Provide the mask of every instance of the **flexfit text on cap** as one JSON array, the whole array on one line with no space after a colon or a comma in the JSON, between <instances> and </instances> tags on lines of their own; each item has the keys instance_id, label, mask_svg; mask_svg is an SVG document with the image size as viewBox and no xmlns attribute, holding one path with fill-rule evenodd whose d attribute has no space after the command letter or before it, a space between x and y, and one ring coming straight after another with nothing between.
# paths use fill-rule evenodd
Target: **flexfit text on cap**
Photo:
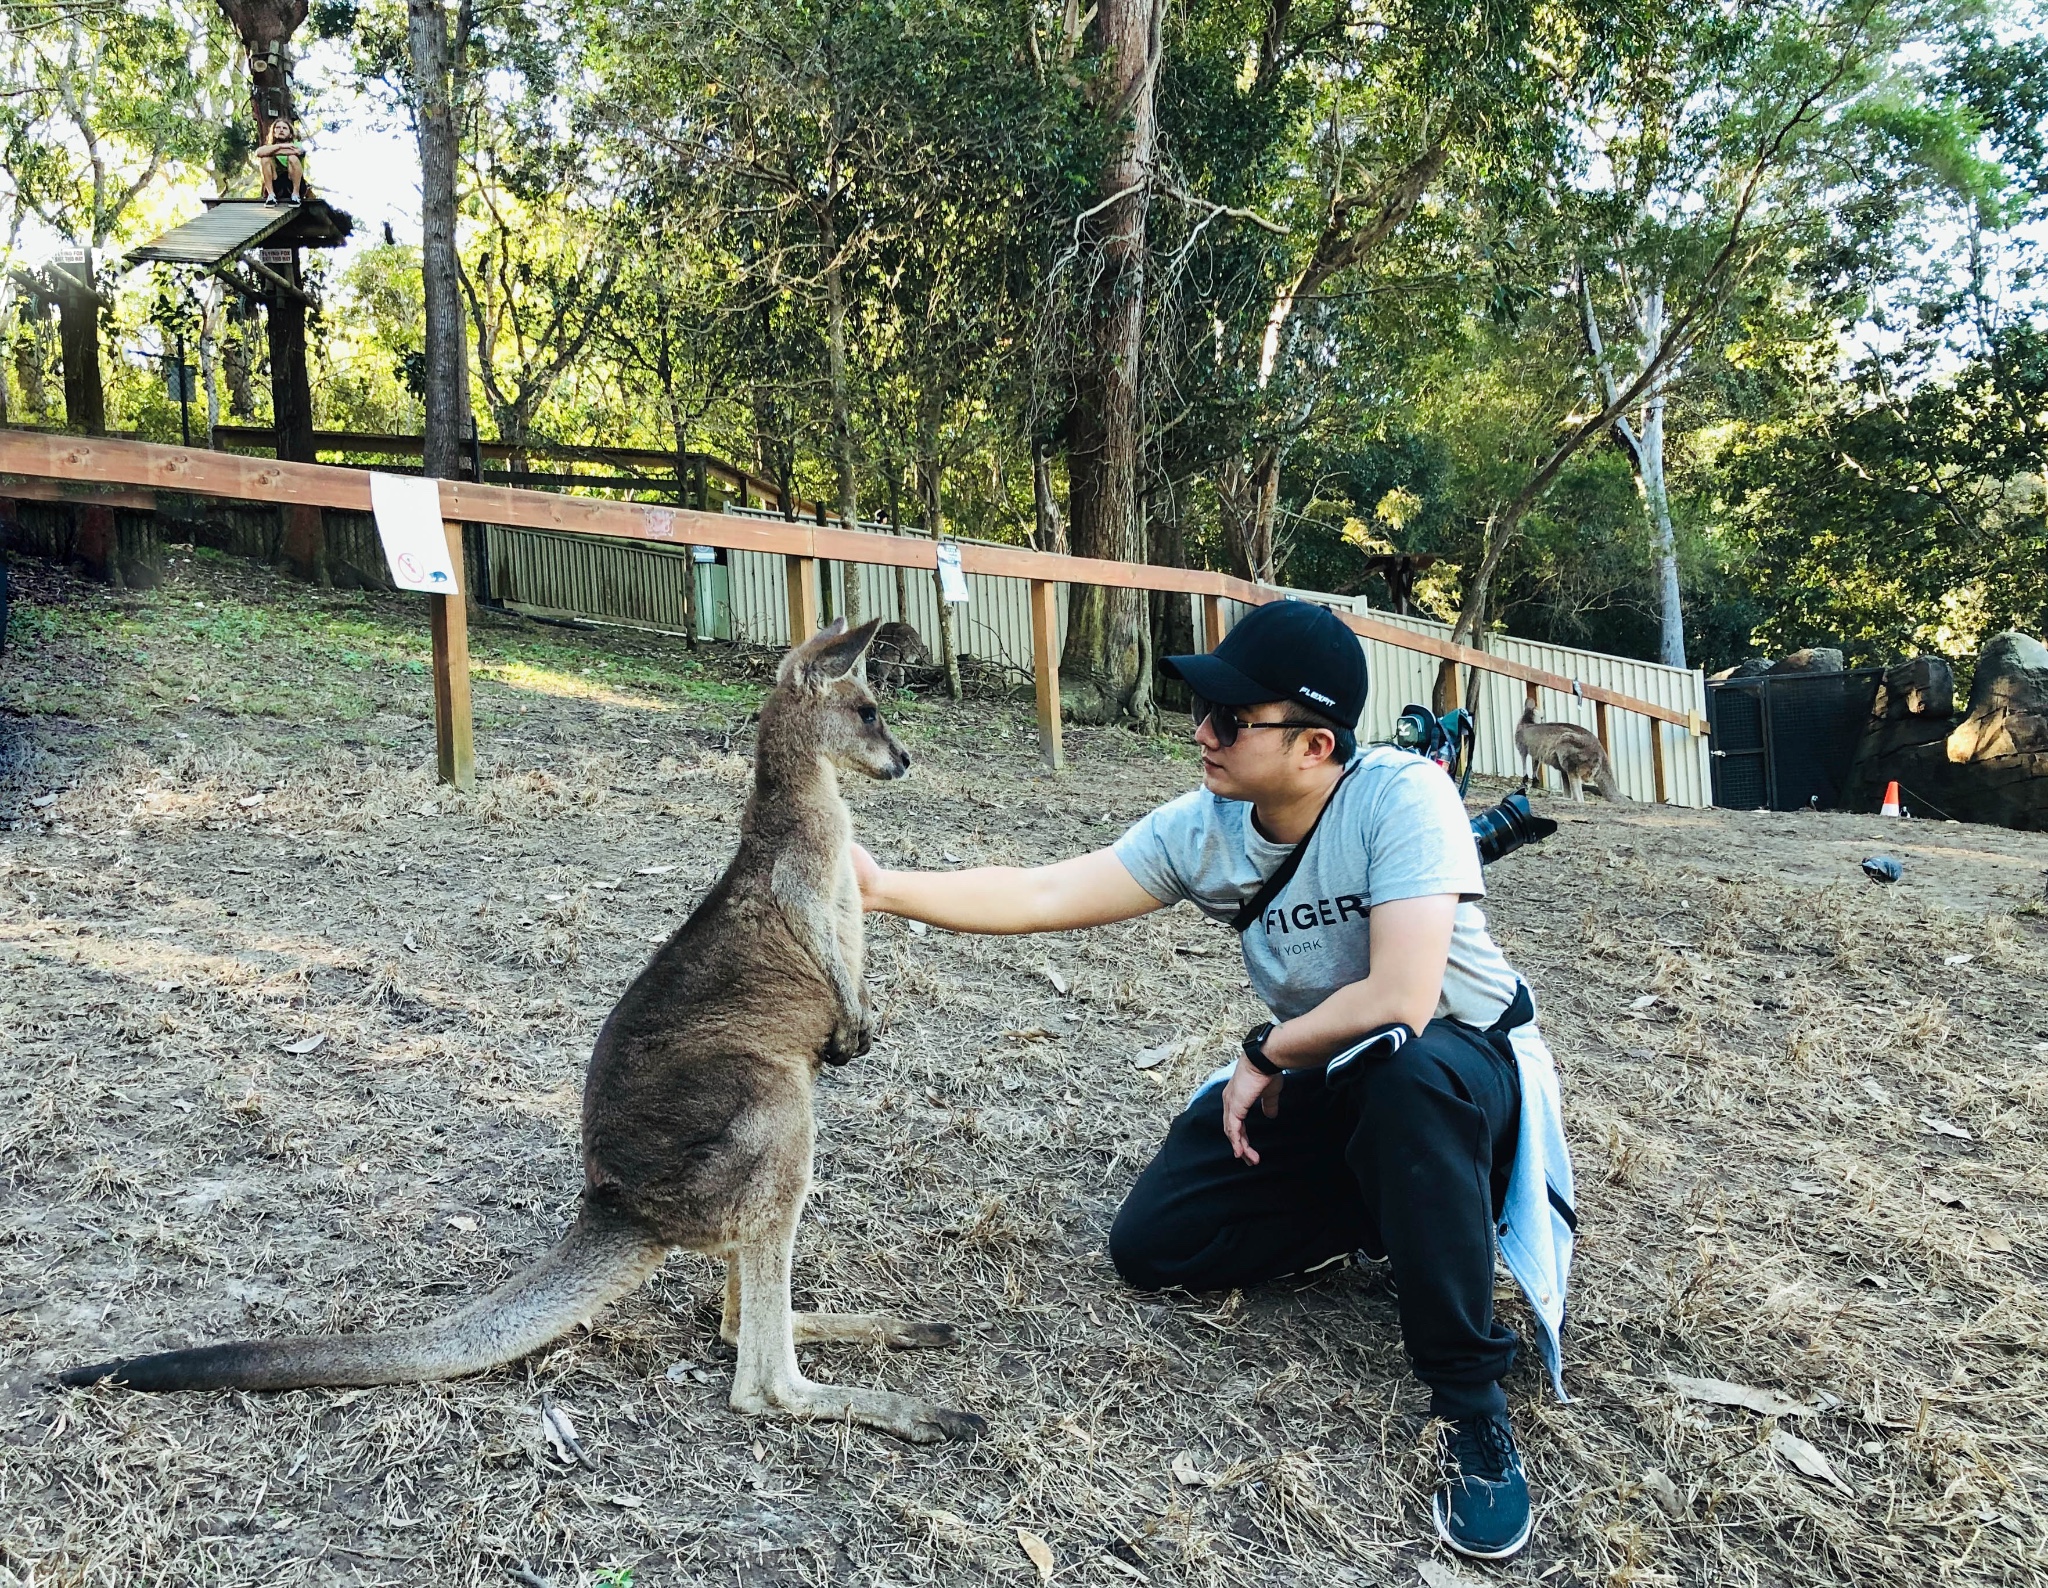
<instances>
[{"instance_id":1,"label":"flexfit text on cap","mask_svg":"<svg viewBox=\"0 0 2048 1588\"><path fill-rule=\"evenodd\" d=\"M1357 637L1328 609L1300 600L1284 599L1253 608L1240 619L1213 653L1170 656L1162 664L1199 696L1223 705L1247 706L1276 701L1292 701L1312 709L1346 727L1355 727L1366 701L1368 682L1364 650Z\"/></svg>"}]
</instances>

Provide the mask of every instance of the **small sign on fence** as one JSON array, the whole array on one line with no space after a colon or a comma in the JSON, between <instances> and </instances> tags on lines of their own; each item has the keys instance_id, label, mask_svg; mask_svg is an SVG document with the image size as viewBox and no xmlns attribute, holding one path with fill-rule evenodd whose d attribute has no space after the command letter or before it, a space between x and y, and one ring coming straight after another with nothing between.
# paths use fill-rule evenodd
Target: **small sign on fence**
<instances>
[{"instance_id":1,"label":"small sign on fence","mask_svg":"<svg viewBox=\"0 0 2048 1588\"><path fill-rule=\"evenodd\" d=\"M940 540L936 550L937 566L942 594L949 603L964 604L970 600L969 588L961 562L961 549L956 541Z\"/></svg>"},{"instance_id":2,"label":"small sign on fence","mask_svg":"<svg viewBox=\"0 0 2048 1588\"><path fill-rule=\"evenodd\" d=\"M373 512L392 577L397 588L449 595L459 594L459 581L449 553L447 536L441 514L438 481L428 478L396 476L372 471L370 477Z\"/></svg>"}]
</instances>

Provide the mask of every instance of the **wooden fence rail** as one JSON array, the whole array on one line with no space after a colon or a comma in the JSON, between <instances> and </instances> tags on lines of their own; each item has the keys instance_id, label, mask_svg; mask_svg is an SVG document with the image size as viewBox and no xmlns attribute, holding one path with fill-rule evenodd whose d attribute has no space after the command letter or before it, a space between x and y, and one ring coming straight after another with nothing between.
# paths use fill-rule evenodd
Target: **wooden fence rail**
<instances>
[{"instance_id":1,"label":"wooden fence rail","mask_svg":"<svg viewBox=\"0 0 2048 1588\"><path fill-rule=\"evenodd\" d=\"M786 560L791 642L816 631L821 560L934 570L937 547L931 540L458 481L440 481L441 514L448 524L478 523L671 545L701 545L782 555ZM0 429L0 495L61 494L66 501L133 501L136 489L165 490L236 501L370 512L370 471L340 466L286 462L158 444ZM1189 594L1198 601L1200 641L1212 650L1223 636L1225 600L1263 605L1283 592L1211 571L1115 562L965 541L959 546L964 571L1030 582L1034 672L1043 759L1052 769L1063 765L1054 625L1058 582ZM1583 698L1650 719L1658 801L1665 801L1663 724L1702 735L1705 721L1694 713L1606 689L1360 614L1336 614L1361 637ZM434 603L435 687L441 777L465 786L474 778L462 598L429 596ZM10 475L29 483L25 489L7 484Z\"/></svg>"}]
</instances>

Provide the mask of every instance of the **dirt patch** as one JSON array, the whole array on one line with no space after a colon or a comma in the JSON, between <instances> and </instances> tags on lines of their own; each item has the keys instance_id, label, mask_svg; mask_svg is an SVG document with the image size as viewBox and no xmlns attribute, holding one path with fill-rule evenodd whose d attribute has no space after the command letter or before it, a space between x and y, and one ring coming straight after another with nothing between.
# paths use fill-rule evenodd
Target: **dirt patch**
<instances>
[{"instance_id":1,"label":"dirt patch","mask_svg":"<svg viewBox=\"0 0 2048 1588\"><path fill-rule=\"evenodd\" d=\"M541 1357L457 1385L263 1397L53 1391L52 1369L118 1352L240 1335L409 1323L453 1306L544 1250L573 1203L577 1094L588 1045L615 995L724 865L749 772L747 716L772 659L493 619L478 627L481 787L465 799L430 782L422 611L402 598L313 593L200 557L148 595L31 604L0 681L15 753L0 799L0 1301L0 1566L24 1583L935 1583L1035 1581L1017 1529L1047 1541L1062 1581L1413 1583L1428 1560L1425 1396L1406 1375L1384 1283L1353 1267L1248 1295L1151 1297L1124 1289L1102 1252L1113 1211L1183 1097L1256 1014L1229 936L1185 911L1071 937L987 941L876 924L871 974L889 1025L873 1055L822 1082L819 1187L798 1247L798 1304L954 1318L966 1343L948 1354L818 1350L812 1370L981 1411L993 1432L977 1446L914 1450L864 1430L738 1420L716 1331L719 1274L690 1257ZM1501 1579L1606 1584L2037 1581L2048 1545L2042 1134L2048 1127L2048 838L1931 824L1550 803L1564 830L1493 870L1491 918L1537 997L1563 1071L1585 1223L1566 1339L1568 1406L1525 1360L1508 1385L1541 1510L1536 1543ZM1074 732L1069 775L1040 775L1026 706L903 701L891 715L918 762L906 784L853 791L859 832L888 861L932 865L1049 859L1100 843L1193 778L1177 746L1115 731ZM1770 1388L1800 1404L1777 1417L1685 1397L1672 1373ZM541 1431L540 1396L569 1412L596 1470L559 1460ZM1881 848L1906 862L1899 886L1866 883L1856 862ZM1170 1043L1177 1056L1140 1071L1131 1056Z\"/></svg>"}]
</instances>

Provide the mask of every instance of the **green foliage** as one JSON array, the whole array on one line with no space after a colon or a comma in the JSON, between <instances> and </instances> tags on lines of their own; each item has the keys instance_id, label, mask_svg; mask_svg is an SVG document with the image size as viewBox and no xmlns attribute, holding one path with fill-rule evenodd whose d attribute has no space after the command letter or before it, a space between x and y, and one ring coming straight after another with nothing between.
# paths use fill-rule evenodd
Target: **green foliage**
<instances>
[{"instance_id":1,"label":"green foliage","mask_svg":"<svg viewBox=\"0 0 2048 1588\"><path fill-rule=\"evenodd\" d=\"M2048 197L2048 56L2036 0L1771 0L1730 9L1658 0L1392 0L1364 27L1343 0L1198 0L1162 11L1139 378L1141 489L1156 555L1241 566L1263 466L1277 472L1272 571L1291 584L1385 596L1363 559L1383 549L1436 555L1430 598L1453 608L1494 554L1488 620L1533 636L1652 656L1658 651L1656 515L1629 439L1648 417L1641 397L1610 435L1586 427L1607 399L1584 313L1623 386L1655 355L1653 289L1676 330L1659 369L1669 522L1694 661L1832 639L1869 658L1924 644L1962 654L1992 625L2041 626L2047 361L2037 237ZM1016 541L1035 533L1034 448L1062 507L1079 369L1099 306L1098 178L1122 125L1104 109L1082 9L994 0L647 0L630 8L546 0L473 10L456 82L463 137L460 234L475 413L486 436L715 452L813 502L836 498L829 301L843 293L844 383L862 511L963 534ZM249 182L237 71L215 8L198 0L111 0L88 31L39 26L48 8L3 2L0 226L41 223L108 248L215 182ZM418 250L364 239L323 280L314 390L323 426L417 431L422 333ZM398 0L318 0L307 33L346 42L357 93L402 118L409 88ZM168 438L178 423L154 366L110 360L112 422ZM111 312L109 344L131 346L158 309L155 283L137 275ZM221 305L180 287L178 322L229 345ZM49 326L10 315L30 377L50 367Z\"/></svg>"}]
</instances>

